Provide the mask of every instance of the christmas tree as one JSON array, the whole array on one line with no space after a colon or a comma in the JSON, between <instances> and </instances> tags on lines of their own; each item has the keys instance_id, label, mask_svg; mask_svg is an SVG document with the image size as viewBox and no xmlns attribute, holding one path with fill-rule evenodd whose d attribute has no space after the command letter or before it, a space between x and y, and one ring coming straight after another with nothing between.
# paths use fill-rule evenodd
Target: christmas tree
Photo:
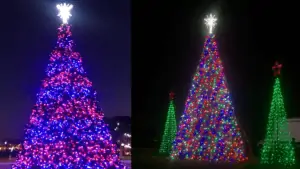
<instances>
[{"instance_id":1,"label":"christmas tree","mask_svg":"<svg viewBox=\"0 0 300 169\"><path fill-rule=\"evenodd\" d=\"M284 106L283 97L281 92L280 81L279 76L282 65L276 62L273 67L275 79L273 94L270 111L268 119L267 129L267 133L265 139L262 149L261 156L261 163L266 164L277 164L290 165L295 164L295 153L294 148L291 142L292 140L289 132L288 125L286 117L286 112Z\"/></svg>"},{"instance_id":2,"label":"christmas tree","mask_svg":"<svg viewBox=\"0 0 300 169\"><path fill-rule=\"evenodd\" d=\"M32 168L41 169L50 168L54 169L81 168L97 168L101 169L112 168L124 168L120 163L119 154L116 147L112 142L112 139L107 126L103 120L104 113L97 107L96 93L92 87L92 82L87 78L86 73L83 68L81 55L73 50L74 44L72 38L71 27L68 23L68 18L71 16L70 11L73 6L69 4L61 4L56 6L59 10L59 15L63 21L62 25L58 28L58 38L56 46L50 55L50 62L47 67L46 72L46 77L43 81L40 91L37 95L37 101L32 111L29 123L26 127L25 132L25 138L22 147L15 164L12 168L17 169Z\"/></svg>"},{"instance_id":3,"label":"christmas tree","mask_svg":"<svg viewBox=\"0 0 300 169\"><path fill-rule=\"evenodd\" d=\"M169 94L170 98L169 108L165 125L164 133L162 139L162 140L159 151L160 154L169 154L171 150L172 144L174 140L176 133L176 127L177 129L176 120L175 112L174 99L174 93L172 92Z\"/></svg>"},{"instance_id":4,"label":"christmas tree","mask_svg":"<svg viewBox=\"0 0 300 169\"><path fill-rule=\"evenodd\" d=\"M213 15L211 15L204 19L209 29L209 34L206 38L204 45L204 50L201 57L200 63L193 78L192 85L187 98L184 112L181 118L171 155L171 159L193 159L208 162L220 162L224 163L241 162L247 159L245 152L245 144L242 139L241 130L238 125L237 120L235 116L234 109L227 86L224 73L224 69L218 52L215 36L212 32L217 20Z\"/></svg>"}]
</instances>

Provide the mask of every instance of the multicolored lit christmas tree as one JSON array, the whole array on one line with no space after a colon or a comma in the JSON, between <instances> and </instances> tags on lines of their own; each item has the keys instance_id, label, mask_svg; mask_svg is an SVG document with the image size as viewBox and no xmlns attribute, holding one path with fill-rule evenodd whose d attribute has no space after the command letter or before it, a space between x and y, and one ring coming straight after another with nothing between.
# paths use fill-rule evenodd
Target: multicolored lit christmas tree
<instances>
[{"instance_id":1,"label":"multicolored lit christmas tree","mask_svg":"<svg viewBox=\"0 0 300 169\"><path fill-rule=\"evenodd\" d=\"M215 35L212 32L217 20L213 15L209 15L205 20L206 24L209 29L209 34L206 38L204 45L204 50L192 82L192 87L189 92L187 100L186 99L185 109L180 122L171 155L170 154L171 159L190 159L208 162L220 162L224 163L241 162L247 160L245 152L245 144L243 141L241 131L237 121L227 85L221 60L219 56Z\"/></svg>"},{"instance_id":2,"label":"multicolored lit christmas tree","mask_svg":"<svg viewBox=\"0 0 300 169\"><path fill-rule=\"evenodd\" d=\"M273 68L275 79L273 94L270 111L268 119L267 131L261 154L261 163L266 164L276 164L291 165L295 164L295 152L289 130L286 116L286 112L284 106L283 97L281 91L280 82L279 75L280 77L280 72L282 65L276 62Z\"/></svg>"},{"instance_id":3,"label":"multicolored lit christmas tree","mask_svg":"<svg viewBox=\"0 0 300 169\"><path fill-rule=\"evenodd\" d=\"M43 81L40 91L37 95L37 101L32 111L29 123L25 130L25 137L22 148L12 169L41 169L50 168L54 169L81 168L97 168L101 169L114 168L125 168L120 164L119 153L116 147L112 142L112 138L106 125L103 120L104 115L97 105L96 92L92 87L92 83L87 77L82 64L82 58L79 53L74 51L74 42L72 39L71 27L68 23L68 18L71 16L70 11L73 6L68 4L61 4L56 6L59 10L59 15L63 22L58 29L58 38L56 46L50 55L50 62L47 67L46 72L47 77Z\"/></svg>"},{"instance_id":4,"label":"multicolored lit christmas tree","mask_svg":"<svg viewBox=\"0 0 300 169\"><path fill-rule=\"evenodd\" d=\"M163 135L162 140L159 151L160 154L165 154L169 155L169 154L171 150L172 144L175 138L177 129L175 111L174 98L174 94L172 91L169 95L170 99L169 107L166 120L165 127Z\"/></svg>"}]
</instances>

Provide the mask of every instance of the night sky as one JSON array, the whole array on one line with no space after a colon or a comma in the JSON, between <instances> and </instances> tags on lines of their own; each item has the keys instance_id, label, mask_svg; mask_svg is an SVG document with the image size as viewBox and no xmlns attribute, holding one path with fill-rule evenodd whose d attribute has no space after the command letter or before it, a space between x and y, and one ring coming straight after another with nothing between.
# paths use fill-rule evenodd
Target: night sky
<instances>
[{"instance_id":1,"label":"night sky","mask_svg":"<svg viewBox=\"0 0 300 169\"><path fill-rule=\"evenodd\" d=\"M1 8L0 13L2 26L0 27L1 37L0 44L1 48L0 75L1 79L0 88L0 139L9 138L22 138L25 124L28 122L31 110L36 100L36 94L40 88L41 82L46 76L44 71L48 63L49 55L54 47L57 39L57 29L61 22L57 14L56 3L59 1L41 0L14 0L1 2ZM116 116L131 116L131 86L130 70L131 66L130 57L130 41L131 37L130 32L130 0L124 0L115 1L107 0L83 0L81 1L70 1L74 6L70 23L74 26L72 27L73 37L76 44L75 49L82 55L84 67L98 94L98 99L106 117Z\"/></svg>"},{"instance_id":2,"label":"night sky","mask_svg":"<svg viewBox=\"0 0 300 169\"><path fill-rule=\"evenodd\" d=\"M298 95L300 94L298 77L300 72L298 59L299 41L298 6L288 3L270 1L228 0L219 1L209 0L204 1L195 0L164 2L156 0L147 3L141 2L134 3L133 18L133 40L132 44L133 54L133 84L132 88L133 92L132 102L134 123L138 128L133 127L133 134L136 146L143 146L147 140L155 138L160 140L162 134L169 102L168 94L171 89L176 93L177 118L179 119L183 112L186 98L191 86L191 82L200 58L207 30L203 20L206 14L215 13L219 19L215 31L221 59L222 59L229 88L237 115L252 144L256 144L258 140L263 139L272 96L274 80L272 69L273 64L277 60L283 64L281 84L286 110L289 117L300 117L299 99Z\"/></svg>"}]
</instances>

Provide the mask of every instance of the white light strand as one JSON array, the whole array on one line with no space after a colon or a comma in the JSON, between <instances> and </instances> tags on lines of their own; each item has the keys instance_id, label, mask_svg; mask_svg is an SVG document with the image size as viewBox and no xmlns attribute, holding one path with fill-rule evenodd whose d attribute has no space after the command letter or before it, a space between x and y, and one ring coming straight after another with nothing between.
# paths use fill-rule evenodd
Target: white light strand
<instances>
[{"instance_id":1,"label":"white light strand","mask_svg":"<svg viewBox=\"0 0 300 169\"><path fill-rule=\"evenodd\" d=\"M72 16L70 12L73 7L73 5L72 4L68 4L64 3L65 4L58 4L57 7L58 11L59 9L59 13L58 15L62 20L63 24L67 24L68 23L68 19Z\"/></svg>"},{"instance_id":2,"label":"white light strand","mask_svg":"<svg viewBox=\"0 0 300 169\"><path fill-rule=\"evenodd\" d=\"M209 33L212 34L213 30L214 26L215 27L217 19L218 18L214 17L216 16L211 14L204 19L205 23L209 30Z\"/></svg>"}]
</instances>

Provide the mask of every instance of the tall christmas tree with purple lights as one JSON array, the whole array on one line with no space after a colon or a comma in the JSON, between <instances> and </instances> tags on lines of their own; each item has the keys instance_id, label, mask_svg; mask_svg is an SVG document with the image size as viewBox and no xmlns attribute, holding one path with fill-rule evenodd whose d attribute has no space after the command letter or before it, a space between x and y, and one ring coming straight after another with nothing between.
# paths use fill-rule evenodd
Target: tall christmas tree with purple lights
<instances>
[{"instance_id":1,"label":"tall christmas tree with purple lights","mask_svg":"<svg viewBox=\"0 0 300 169\"><path fill-rule=\"evenodd\" d=\"M173 144L173 149L171 153L171 159L189 159L210 162L220 162L224 163L241 162L247 159L245 152L245 142L243 142L241 131L238 124L226 82L224 71L221 60L219 56L218 49L214 34L212 32L217 20L213 15L211 15L204 19L209 29L209 34L206 38L202 55L196 72L193 78L192 87L189 92L188 97L186 101L185 110L181 118L176 137Z\"/></svg>"},{"instance_id":2,"label":"tall christmas tree with purple lights","mask_svg":"<svg viewBox=\"0 0 300 169\"><path fill-rule=\"evenodd\" d=\"M12 168L15 169L36 168L41 169L50 168L54 169L85 168L103 169L112 168L125 168L120 162L119 155L116 147L112 142L112 138L107 126L103 120L104 113L97 107L96 93L92 87L92 82L87 78L86 73L83 68L81 55L74 51L74 43L72 39L71 27L68 23L68 20L71 15L70 12L73 6L69 4L61 4L56 6L59 10L59 15L63 22L58 29L58 38L56 46L50 55L50 62L47 67L46 72L47 77L43 81L40 92L37 95L37 101L32 111L29 123L26 127L25 132L25 137L22 149L17 157L17 161Z\"/></svg>"}]
</instances>

